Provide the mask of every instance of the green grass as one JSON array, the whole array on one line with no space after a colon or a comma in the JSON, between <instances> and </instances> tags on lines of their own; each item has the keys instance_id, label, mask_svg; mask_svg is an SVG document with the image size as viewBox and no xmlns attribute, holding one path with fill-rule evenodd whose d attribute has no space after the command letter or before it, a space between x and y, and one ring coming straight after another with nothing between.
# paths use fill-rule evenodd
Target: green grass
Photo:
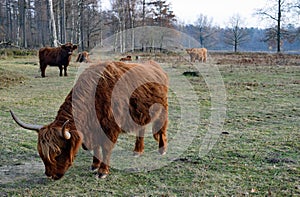
<instances>
[{"instance_id":1,"label":"green grass","mask_svg":"<svg viewBox=\"0 0 300 197\"><path fill-rule=\"evenodd\" d=\"M62 179L58 181L48 180L44 174L44 167L36 149L37 136L35 132L25 130L18 127L13 121L9 113L9 109L13 109L24 122L43 124L50 123L54 118L59 107L72 87L79 66L72 62L69 71L69 77L58 77L58 68L47 68L46 73L47 77L43 79L39 77L37 62L36 58L28 59L18 59L0 60L0 80L5 76L9 75L12 82L0 87L0 151L0 196L7 196L300 196L300 134L299 130L300 126L300 86L298 82L300 77L300 67L271 65L267 66L219 65L219 69L225 83L227 98L227 115L225 119L224 130L211 151L203 157L199 157L199 149L208 128L209 124L211 102L210 93L203 77L187 77L198 97L198 101L192 104L198 105L200 112L200 122L191 144L186 146L183 154L173 157L172 153L167 154L162 160L168 160L168 165L152 170L143 169L139 172L117 168L112 168L111 173L106 180L96 179L94 174L88 170L91 163L91 153L80 150L74 164ZM170 143L180 132L189 132L181 123L182 106L180 106L180 95L173 88L170 92L170 122L168 131ZM150 135L145 140L145 155L140 158L128 158L129 162L136 164L146 159L148 153L156 149L156 144ZM134 136L123 135L119 140L118 146L131 152L134 144ZM169 72L176 69L176 73L183 73L189 66L182 65L176 68L172 68L171 64L163 63L163 67ZM178 90L185 88L179 83Z\"/></svg>"}]
</instances>

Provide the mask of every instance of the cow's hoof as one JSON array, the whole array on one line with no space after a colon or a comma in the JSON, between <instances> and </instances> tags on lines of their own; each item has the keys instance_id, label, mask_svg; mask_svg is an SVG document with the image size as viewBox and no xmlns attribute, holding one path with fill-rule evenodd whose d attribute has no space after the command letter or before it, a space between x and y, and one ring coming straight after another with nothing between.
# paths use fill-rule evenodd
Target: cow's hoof
<instances>
[{"instance_id":1,"label":"cow's hoof","mask_svg":"<svg viewBox=\"0 0 300 197\"><path fill-rule=\"evenodd\" d=\"M96 172L98 169L98 167L93 166L92 165L90 169L92 172Z\"/></svg>"},{"instance_id":2,"label":"cow's hoof","mask_svg":"<svg viewBox=\"0 0 300 197\"><path fill-rule=\"evenodd\" d=\"M163 156L164 155L166 155L166 148L161 148L158 150L159 154Z\"/></svg>"},{"instance_id":3,"label":"cow's hoof","mask_svg":"<svg viewBox=\"0 0 300 197\"><path fill-rule=\"evenodd\" d=\"M162 156L166 155L166 151L159 151L160 155Z\"/></svg>"},{"instance_id":4,"label":"cow's hoof","mask_svg":"<svg viewBox=\"0 0 300 197\"><path fill-rule=\"evenodd\" d=\"M135 152L134 151L133 156L137 158L141 156L143 154L140 152Z\"/></svg>"},{"instance_id":5,"label":"cow's hoof","mask_svg":"<svg viewBox=\"0 0 300 197\"><path fill-rule=\"evenodd\" d=\"M99 175L98 173L98 178L103 179L104 179L109 175L105 173L100 173Z\"/></svg>"}]
</instances>

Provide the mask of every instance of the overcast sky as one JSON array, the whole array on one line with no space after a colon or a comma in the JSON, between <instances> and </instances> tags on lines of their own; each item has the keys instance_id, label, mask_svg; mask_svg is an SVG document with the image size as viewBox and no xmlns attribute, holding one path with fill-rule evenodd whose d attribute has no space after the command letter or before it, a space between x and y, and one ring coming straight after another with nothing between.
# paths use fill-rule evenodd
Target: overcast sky
<instances>
[{"instance_id":1,"label":"overcast sky","mask_svg":"<svg viewBox=\"0 0 300 197\"><path fill-rule=\"evenodd\" d=\"M226 22L228 25L229 18L234 15L238 14L244 19L246 27L262 27L265 25L260 21L258 16L254 16L255 9L264 7L266 3L266 0L167 0L167 2L171 3L173 12L178 18L178 20L187 24L192 24L196 21L197 17L201 14L213 19L214 24L222 27L226 26ZM102 0L105 8L109 4L109 0Z\"/></svg>"},{"instance_id":2,"label":"overcast sky","mask_svg":"<svg viewBox=\"0 0 300 197\"><path fill-rule=\"evenodd\" d=\"M255 9L264 7L267 0L168 0L172 5L174 12L178 17L178 18L186 23L194 23L199 15L202 14L208 16L209 18L213 18L213 22L218 25L224 27L228 22L230 17L234 15L238 14L245 19L246 26L251 27L257 27L265 25L259 21L259 17L252 15L255 13Z\"/></svg>"}]
</instances>

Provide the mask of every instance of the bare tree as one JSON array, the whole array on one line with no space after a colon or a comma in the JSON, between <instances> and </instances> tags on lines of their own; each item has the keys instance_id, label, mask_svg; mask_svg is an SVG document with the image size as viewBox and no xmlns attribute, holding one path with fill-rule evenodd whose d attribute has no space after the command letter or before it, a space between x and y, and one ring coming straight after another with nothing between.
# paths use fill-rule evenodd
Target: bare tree
<instances>
[{"instance_id":1,"label":"bare tree","mask_svg":"<svg viewBox=\"0 0 300 197\"><path fill-rule=\"evenodd\" d=\"M152 13L152 25L154 25L162 27L173 27L173 22L176 22L175 15L171 9L171 5L169 2L168 4L166 0L155 0L150 2L146 4L149 6Z\"/></svg>"},{"instance_id":2,"label":"bare tree","mask_svg":"<svg viewBox=\"0 0 300 197\"><path fill-rule=\"evenodd\" d=\"M194 24L198 31L199 42L202 47L208 47L213 45L215 41L215 37L218 32L213 26L213 19L206 16L202 14L201 13L198 17L198 18Z\"/></svg>"},{"instance_id":3,"label":"bare tree","mask_svg":"<svg viewBox=\"0 0 300 197\"><path fill-rule=\"evenodd\" d=\"M284 15L288 12L289 8L290 1L288 0L269 0L268 3L268 5L263 8L257 10L257 14L269 19L270 19L276 23L275 25L276 29L276 36L277 52L281 52L282 38L282 24L285 19L287 19L286 15Z\"/></svg>"},{"instance_id":4,"label":"bare tree","mask_svg":"<svg viewBox=\"0 0 300 197\"><path fill-rule=\"evenodd\" d=\"M242 27L243 25L243 20L240 15L236 14L238 15L234 15L230 18L228 27L225 32L225 43L234 47L234 52L237 52L238 50L238 46L245 42L249 39L246 29Z\"/></svg>"}]
</instances>

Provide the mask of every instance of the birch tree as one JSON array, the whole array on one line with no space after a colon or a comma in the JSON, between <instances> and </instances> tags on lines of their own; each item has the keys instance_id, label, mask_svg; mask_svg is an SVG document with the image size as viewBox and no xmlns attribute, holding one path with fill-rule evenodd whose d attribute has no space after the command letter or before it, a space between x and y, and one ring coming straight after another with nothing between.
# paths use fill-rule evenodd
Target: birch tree
<instances>
[{"instance_id":1,"label":"birch tree","mask_svg":"<svg viewBox=\"0 0 300 197\"><path fill-rule=\"evenodd\" d=\"M50 40L56 48L58 46L57 33L56 28L56 24L53 11L53 1L51 0L47 0L48 14L50 19L49 23L50 21L50 26L51 40Z\"/></svg>"},{"instance_id":2,"label":"birch tree","mask_svg":"<svg viewBox=\"0 0 300 197\"><path fill-rule=\"evenodd\" d=\"M65 4L65 0L60 0L60 41L63 43L67 42L66 41L66 13Z\"/></svg>"},{"instance_id":3,"label":"birch tree","mask_svg":"<svg viewBox=\"0 0 300 197\"><path fill-rule=\"evenodd\" d=\"M233 46L234 50L234 52L237 52L240 45L245 42L249 39L246 29L242 27L243 25L243 20L239 14L232 16L229 20L229 24L227 29L225 33L225 43L231 46Z\"/></svg>"}]
</instances>

